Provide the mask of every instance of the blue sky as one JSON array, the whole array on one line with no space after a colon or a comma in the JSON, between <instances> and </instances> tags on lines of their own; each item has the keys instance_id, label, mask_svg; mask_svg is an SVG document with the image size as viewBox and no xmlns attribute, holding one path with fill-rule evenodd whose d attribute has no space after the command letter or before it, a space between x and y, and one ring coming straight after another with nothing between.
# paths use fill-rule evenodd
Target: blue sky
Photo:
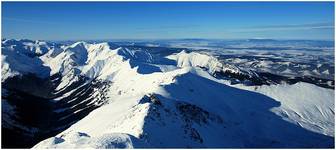
<instances>
[{"instance_id":1,"label":"blue sky","mask_svg":"<svg viewBox=\"0 0 336 150\"><path fill-rule=\"evenodd\" d=\"M168 39L191 38L228 39L267 38L280 39L311 39L334 40L334 2L2 2L2 38L21 38L51 40L74 40L117 39Z\"/></svg>"}]
</instances>

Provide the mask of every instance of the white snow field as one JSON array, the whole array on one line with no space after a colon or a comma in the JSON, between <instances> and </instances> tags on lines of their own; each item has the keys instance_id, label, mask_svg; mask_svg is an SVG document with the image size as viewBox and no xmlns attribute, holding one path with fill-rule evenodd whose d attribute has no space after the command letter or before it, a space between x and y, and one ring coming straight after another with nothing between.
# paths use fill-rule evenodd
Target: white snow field
<instances>
[{"instance_id":1,"label":"white snow field","mask_svg":"<svg viewBox=\"0 0 336 150\"><path fill-rule=\"evenodd\" d=\"M40 56L25 60L10 60L12 53L4 53L4 48L2 56L3 77L7 77L28 72L42 76L46 76L41 69L49 69L49 75L60 73L65 75L72 71L89 78L110 81L110 86L107 92L108 102L104 105L96 109L64 131L37 144L32 148L310 148L321 147L325 148L334 147L334 90L320 87L315 85L301 82L291 85L285 84L254 86L246 86L242 84L230 85L226 80L213 77L212 73L217 70L230 70L234 72L241 72L239 68L221 63L214 57L196 52L188 53L184 51L156 60L145 50L134 50L121 47L116 47L108 43L91 44L82 42L77 43L57 49L51 49ZM35 59L42 63L35 63L25 70L19 66ZM59 88L71 82L72 78L63 78Z\"/></svg>"}]
</instances>

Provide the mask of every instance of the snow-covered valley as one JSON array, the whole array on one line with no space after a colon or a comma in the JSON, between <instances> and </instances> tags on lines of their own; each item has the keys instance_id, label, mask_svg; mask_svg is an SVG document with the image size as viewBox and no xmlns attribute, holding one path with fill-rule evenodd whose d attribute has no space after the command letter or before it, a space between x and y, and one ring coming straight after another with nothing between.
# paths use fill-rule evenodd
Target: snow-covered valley
<instances>
[{"instance_id":1,"label":"snow-covered valley","mask_svg":"<svg viewBox=\"0 0 336 150\"><path fill-rule=\"evenodd\" d=\"M99 43L85 42L77 42L70 44L64 44L25 40L3 40L1 57L2 77L2 139L8 139L1 142L8 147L59 148L329 148L334 147L334 80L329 78L303 77L292 77L276 75L269 73L261 73L252 69L247 69L220 59L211 52L195 51L188 49L124 46L108 42ZM16 145L10 141L16 139L22 139L24 145Z\"/></svg>"}]
</instances>

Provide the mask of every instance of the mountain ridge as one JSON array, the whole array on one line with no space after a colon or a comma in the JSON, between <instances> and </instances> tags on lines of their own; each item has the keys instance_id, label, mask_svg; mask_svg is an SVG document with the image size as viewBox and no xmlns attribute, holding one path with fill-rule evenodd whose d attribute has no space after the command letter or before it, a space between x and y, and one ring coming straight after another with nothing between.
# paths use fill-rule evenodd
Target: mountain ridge
<instances>
[{"instance_id":1,"label":"mountain ridge","mask_svg":"<svg viewBox=\"0 0 336 150\"><path fill-rule=\"evenodd\" d=\"M32 57L43 62L40 67L49 67L47 79L50 83L52 96L48 98L54 108L52 114L54 120L48 123L52 124L56 132L44 135L40 140L45 139L34 146L36 148L120 148L154 147L159 148L198 147L235 147L256 148L269 147L280 148L287 147L291 148L302 147L333 147L334 143L333 101L334 91L311 84L298 81L292 84L276 83L271 83L254 72L221 62L215 57L203 53L182 51L164 56L153 56L149 50L143 49L131 49L108 43L91 44L84 42L77 42L73 44L50 48L44 55ZM13 94L25 91L21 91L27 87L12 87L15 82L30 85L29 81L35 81L26 74L35 73L39 79L38 74L46 71L28 72L10 66L6 68L17 71L20 77L16 79L11 83L7 82L18 74L11 75L10 71L2 72L2 79L3 89L7 90L8 95L3 95L2 99L14 100ZM16 56L9 53L2 53L2 67L13 64L5 58ZM292 89L299 92L287 97L287 89ZM21 51L5 46L1 50L16 51ZM14 107L5 111L15 111L15 106L12 102L8 108ZM308 102L303 107L299 107L301 102ZM7 122L11 121L11 117L7 117ZM23 58L31 57L22 54ZM317 109L317 113L309 114ZM42 96L38 93L34 96Z\"/></svg>"}]
</instances>

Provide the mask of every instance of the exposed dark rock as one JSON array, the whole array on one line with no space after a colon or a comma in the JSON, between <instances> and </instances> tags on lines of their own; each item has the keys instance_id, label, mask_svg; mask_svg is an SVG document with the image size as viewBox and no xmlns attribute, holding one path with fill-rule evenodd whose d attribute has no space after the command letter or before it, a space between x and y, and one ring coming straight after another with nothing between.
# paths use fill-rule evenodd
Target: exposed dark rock
<instances>
[{"instance_id":1,"label":"exposed dark rock","mask_svg":"<svg viewBox=\"0 0 336 150\"><path fill-rule=\"evenodd\" d=\"M192 121L199 124L206 124L210 121L213 121L219 123L223 123L223 121L221 117L214 114L211 114L207 111L195 105L190 104L182 102L180 102L176 104L177 109L183 117L186 120L184 121L190 122Z\"/></svg>"},{"instance_id":2,"label":"exposed dark rock","mask_svg":"<svg viewBox=\"0 0 336 150\"><path fill-rule=\"evenodd\" d=\"M153 104L161 106L162 104L158 98L153 94L150 94L149 99L150 97L150 99Z\"/></svg>"},{"instance_id":3,"label":"exposed dark rock","mask_svg":"<svg viewBox=\"0 0 336 150\"><path fill-rule=\"evenodd\" d=\"M294 84L300 82L304 82L317 85L318 86L325 88L334 89L335 84L334 80L319 78L310 76L296 77L290 77L282 76L266 72L254 72L254 75L252 76L241 73L236 73L228 71L220 71L222 72L217 72L213 73L213 76L217 78L227 79L231 81L231 84L237 84L242 83L248 86L253 86L257 85L257 86L261 85L282 84L280 83Z\"/></svg>"},{"instance_id":4,"label":"exposed dark rock","mask_svg":"<svg viewBox=\"0 0 336 150\"><path fill-rule=\"evenodd\" d=\"M23 148L32 147L40 141L51 136L54 136L84 117L92 111L105 103L107 98L106 93L110 83L97 80L90 80L87 78L82 76L78 76L79 80L58 91L55 90L57 86L61 83L62 77L57 74L46 79L38 78L32 75L25 75L11 78L2 83L2 89L6 89L6 94L2 94L2 99L15 108L14 116L10 116L11 120L2 120L2 148ZM56 101L51 100L53 99L71 91L71 90L75 90L67 96ZM19 127L13 126L10 121L13 121L20 125ZM92 95L93 93L97 93L94 98ZM18 144L18 139L20 139L20 143ZM2 114L7 113L2 111ZM99 89L96 92L95 89Z\"/></svg>"}]
</instances>

